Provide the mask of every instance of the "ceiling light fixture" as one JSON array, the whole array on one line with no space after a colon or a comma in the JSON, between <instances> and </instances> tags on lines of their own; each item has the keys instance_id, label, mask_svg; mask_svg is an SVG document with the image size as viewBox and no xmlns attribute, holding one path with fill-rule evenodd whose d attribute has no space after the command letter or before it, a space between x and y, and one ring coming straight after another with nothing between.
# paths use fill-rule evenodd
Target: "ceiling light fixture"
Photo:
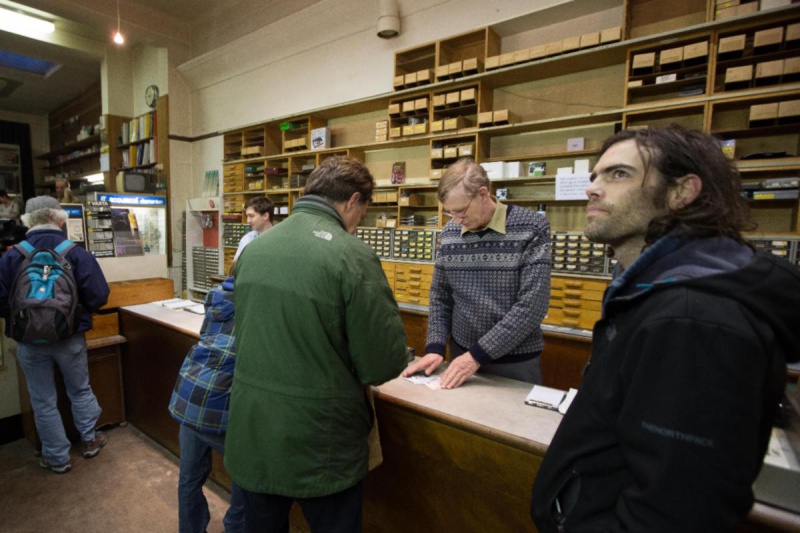
<instances>
[{"instance_id":1,"label":"ceiling light fixture","mask_svg":"<svg viewBox=\"0 0 800 533\"><path fill-rule=\"evenodd\" d=\"M38 18L19 12L0 7L0 30L2 30L29 37L35 37L54 32L55 26L52 22Z\"/></svg>"},{"instance_id":2,"label":"ceiling light fixture","mask_svg":"<svg viewBox=\"0 0 800 533\"><path fill-rule=\"evenodd\" d=\"M113 40L116 44L120 45L124 44L125 40L121 32L120 15L120 11L119 0L115 3L117 4L117 20L118 24L117 27L117 31L113 38Z\"/></svg>"},{"instance_id":3,"label":"ceiling light fixture","mask_svg":"<svg viewBox=\"0 0 800 533\"><path fill-rule=\"evenodd\" d=\"M378 19L377 23L378 29L377 34L379 38L388 39L398 36L400 32L400 20L398 0L378 0Z\"/></svg>"}]
</instances>

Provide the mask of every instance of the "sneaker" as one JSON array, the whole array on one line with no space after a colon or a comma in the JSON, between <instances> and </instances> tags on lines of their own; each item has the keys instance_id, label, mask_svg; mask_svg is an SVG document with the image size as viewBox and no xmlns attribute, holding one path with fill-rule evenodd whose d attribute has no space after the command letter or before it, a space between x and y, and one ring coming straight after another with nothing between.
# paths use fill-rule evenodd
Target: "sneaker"
<instances>
[{"instance_id":1,"label":"sneaker","mask_svg":"<svg viewBox=\"0 0 800 533\"><path fill-rule=\"evenodd\" d=\"M69 472L71 469L71 464L68 462L62 465L55 465L51 464L49 460L42 455L39 459L39 463L40 467L44 468L48 468L57 474L63 474Z\"/></svg>"},{"instance_id":2,"label":"sneaker","mask_svg":"<svg viewBox=\"0 0 800 533\"><path fill-rule=\"evenodd\" d=\"M103 432L99 431L96 431L96 435L94 440L88 441L84 441L82 444L82 454L84 458L91 458L97 455L100 451L100 449L106 445L108 441Z\"/></svg>"}]
</instances>

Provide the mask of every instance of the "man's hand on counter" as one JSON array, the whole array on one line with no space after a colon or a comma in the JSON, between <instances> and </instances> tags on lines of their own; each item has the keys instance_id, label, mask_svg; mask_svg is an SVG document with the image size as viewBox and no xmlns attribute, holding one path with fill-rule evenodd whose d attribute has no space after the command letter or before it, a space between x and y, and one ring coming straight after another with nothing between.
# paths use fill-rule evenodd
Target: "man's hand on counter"
<instances>
[{"instance_id":1,"label":"man's hand on counter","mask_svg":"<svg viewBox=\"0 0 800 533\"><path fill-rule=\"evenodd\" d=\"M448 368L442 375L440 382L442 389L451 389L459 387L463 382L476 373L480 365L469 352L465 352L451 361Z\"/></svg>"},{"instance_id":2,"label":"man's hand on counter","mask_svg":"<svg viewBox=\"0 0 800 533\"><path fill-rule=\"evenodd\" d=\"M423 372L428 376L432 374L439 366L444 361L444 357L442 355L434 353L428 353L417 361L406 368L401 375L404 377L408 377L419 372Z\"/></svg>"}]
</instances>

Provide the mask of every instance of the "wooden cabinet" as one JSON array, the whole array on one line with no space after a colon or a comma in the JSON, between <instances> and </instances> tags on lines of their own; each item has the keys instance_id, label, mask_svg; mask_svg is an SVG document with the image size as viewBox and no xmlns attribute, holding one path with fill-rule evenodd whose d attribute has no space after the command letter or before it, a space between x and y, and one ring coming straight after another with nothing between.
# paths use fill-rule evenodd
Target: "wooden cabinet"
<instances>
[{"instance_id":1,"label":"wooden cabinet","mask_svg":"<svg viewBox=\"0 0 800 533\"><path fill-rule=\"evenodd\" d=\"M551 281L551 292L549 310L542 323L557 326L576 329L591 330L595 322L600 319L603 294L607 286L607 282L598 280L552 276Z\"/></svg>"},{"instance_id":2,"label":"wooden cabinet","mask_svg":"<svg viewBox=\"0 0 800 533\"><path fill-rule=\"evenodd\" d=\"M53 194L55 178L67 178L76 195L80 185L86 177L100 172L101 138L100 134L101 94L100 82L98 81L81 94L49 114L49 141L50 151L36 158L48 162L44 169L44 181L36 184L37 194Z\"/></svg>"}]
</instances>

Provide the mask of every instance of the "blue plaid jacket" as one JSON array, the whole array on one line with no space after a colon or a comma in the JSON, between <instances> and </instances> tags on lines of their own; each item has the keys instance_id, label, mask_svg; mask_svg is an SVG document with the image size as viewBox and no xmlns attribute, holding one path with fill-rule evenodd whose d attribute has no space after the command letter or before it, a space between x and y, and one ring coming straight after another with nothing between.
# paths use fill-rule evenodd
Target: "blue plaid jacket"
<instances>
[{"instance_id":1,"label":"blue plaid jacket","mask_svg":"<svg viewBox=\"0 0 800 533\"><path fill-rule=\"evenodd\" d=\"M234 369L236 349L233 333L234 327L234 305L233 278L229 278L209 292L205 301L205 316L200 333L200 341L189 350L181 368L170 400L169 411L177 421L205 433L224 434L227 429L230 392Z\"/></svg>"}]
</instances>

